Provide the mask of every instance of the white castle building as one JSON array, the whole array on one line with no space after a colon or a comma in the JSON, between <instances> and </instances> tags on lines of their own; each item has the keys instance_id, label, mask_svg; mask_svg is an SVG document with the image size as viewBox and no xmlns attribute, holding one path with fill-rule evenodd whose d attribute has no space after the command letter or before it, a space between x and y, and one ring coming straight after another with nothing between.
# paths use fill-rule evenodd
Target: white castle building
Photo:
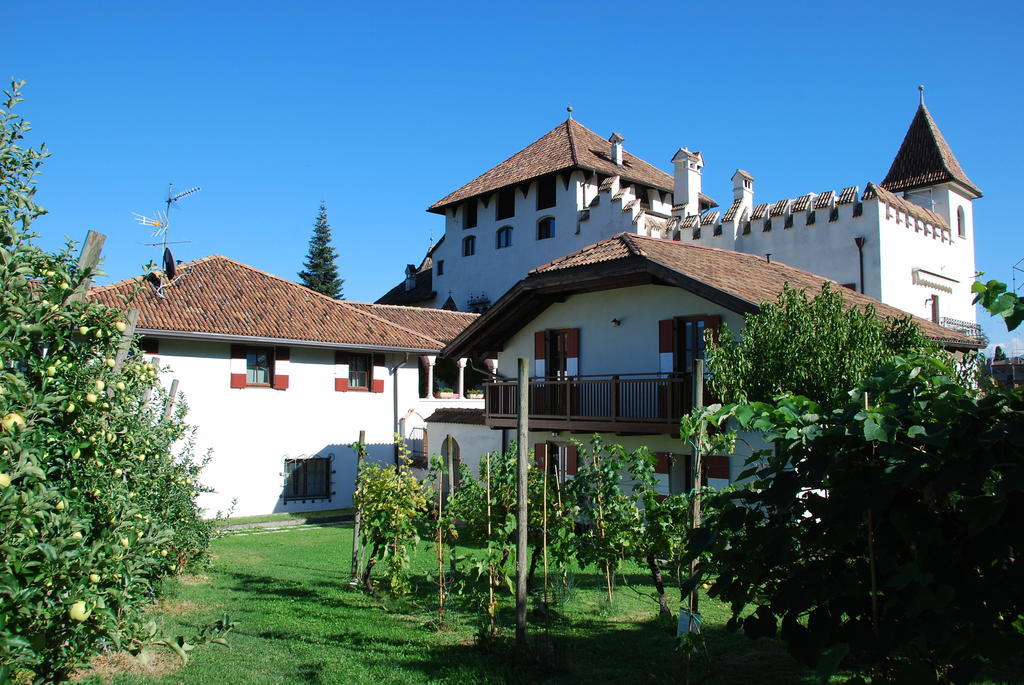
<instances>
[{"instance_id":1,"label":"white castle building","mask_svg":"<svg viewBox=\"0 0 1024 685\"><path fill-rule=\"evenodd\" d=\"M982 195L960 166L922 99L904 140L883 182L763 202L755 202L755 177L740 169L733 174L733 199L724 211L701 191L704 156L682 147L672 156L673 176L623 150L624 137L614 132L607 140L570 118L521 151L428 207L428 211L445 216L445 234L418 266L409 264L405 280L377 301L482 312L534 268L616 234L625 232L759 255L813 272L912 314L967 331L976 321L970 288L975 275L973 201Z\"/></svg>"}]
</instances>

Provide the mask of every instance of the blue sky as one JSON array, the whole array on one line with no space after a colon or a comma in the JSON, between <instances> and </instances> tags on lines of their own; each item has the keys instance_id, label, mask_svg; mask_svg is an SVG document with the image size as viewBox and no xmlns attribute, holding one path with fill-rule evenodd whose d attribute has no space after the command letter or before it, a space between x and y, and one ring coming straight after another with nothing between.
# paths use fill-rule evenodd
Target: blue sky
<instances>
[{"instance_id":1,"label":"blue sky","mask_svg":"<svg viewBox=\"0 0 1024 685\"><path fill-rule=\"evenodd\" d=\"M106 268L111 280L132 276L157 253L130 214L157 211L168 185L204 187L173 218L173 239L192 241L175 250L180 260L221 253L290 279L301 268L318 203L327 202L347 299L371 301L385 292L443 231L443 218L424 212L428 205L539 137L564 119L568 103L581 123L603 135L621 131L628 150L669 171L671 154L682 145L705 152L704 191L720 200L730 195L729 175L740 166L758 178L757 197L767 201L882 179L915 112L918 83L926 84L928 105L963 166L986 196L976 203L977 265L989 277L1010 282L1012 264L1024 256L1018 208L1020 164L1024 9L1014 2L930 2L839 3L753 2L710 3L530 2L505 3L37 2L7 6L0 73L29 81L22 113L34 124L33 142L46 141L54 155L45 166L38 199L52 212L36 224L46 246L56 247L91 228L107 234ZM984 316L980 319L993 340L1013 344L1001 323Z\"/></svg>"}]
</instances>

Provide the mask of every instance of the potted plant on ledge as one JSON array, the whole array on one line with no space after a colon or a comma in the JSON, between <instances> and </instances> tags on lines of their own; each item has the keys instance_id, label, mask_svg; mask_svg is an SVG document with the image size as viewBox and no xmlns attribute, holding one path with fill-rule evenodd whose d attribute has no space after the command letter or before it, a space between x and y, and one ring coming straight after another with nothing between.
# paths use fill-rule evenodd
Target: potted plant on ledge
<instances>
[{"instance_id":1,"label":"potted plant on ledge","mask_svg":"<svg viewBox=\"0 0 1024 685\"><path fill-rule=\"evenodd\" d=\"M456 395L450 386L439 385L435 394L435 398L442 399L454 399Z\"/></svg>"},{"instance_id":2,"label":"potted plant on ledge","mask_svg":"<svg viewBox=\"0 0 1024 685\"><path fill-rule=\"evenodd\" d=\"M467 399L483 399L484 393L482 388L474 388L466 391L465 395Z\"/></svg>"}]
</instances>

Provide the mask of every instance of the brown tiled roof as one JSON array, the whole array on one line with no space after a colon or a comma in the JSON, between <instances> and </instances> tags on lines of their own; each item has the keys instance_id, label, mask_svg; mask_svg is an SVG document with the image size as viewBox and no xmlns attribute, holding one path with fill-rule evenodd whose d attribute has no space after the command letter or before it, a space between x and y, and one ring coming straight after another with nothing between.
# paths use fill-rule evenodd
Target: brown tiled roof
<instances>
[{"instance_id":1,"label":"brown tiled roof","mask_svg":"<svg viewBox=\"0 0 1024 685\"><path fill-rule=\"evenodd\" d=\"M673 188L673 177L627 151L623 151L623 166L618 166L610 159L610 142L573 119L568 119L525 148L430 206L427 211L443 214L445 207L472 197L493 192L499 189L525 182L548 174L574 169L585 169L609 176L619 176L624 180L671 192ZM702 195L701 202L711 207L716 205L712 199Z\"/></svg>"},{"instance_id":2,"label":"brown tiled roof","mask_svg":"<svg viewBox=\"0 0 1024 685\"><path fill-rule=\"evenodd\" d=\"M743 201L739 199L735 199L725 213L722 220L727 223L733 221L736 217L736 215Z\"/></svg>"},{"instance_id":3,"label":"brown tiled roof","mask_svg":"<svg viewBox=\"0 0 1024 685\"><path fill-rule=\"evenodd\" d=\"M769 263L762 257L730 250L700 246L689 243L622 233L604 240L531 271L531 277L601 263L609 263L632 257L641 257L728 295L756 306L764 302L774 301L787 283L793 288L803 289L812 294L818 292L828 279L774 260ZM878 315L890 317L907 317L907 312L850 289L839 287L839 291L850 305L862 306L873 305ZM912 317L924 334L933 339L967 345L977 344L975 340L922 318Z\"/></svg>"},{"instance_id":4,"label":"brown tiled roof","mask_svg":"<svg viewBox=\"0 0 1024 685\"><path fill-rule=\"evenodd\" d=\"M810 201L812 194L809 193L796 198L793 202L791 209L793 213L801 212L807 210L810 204Z\"/></svg>"},{"instance_id":5,"label":"brown tiled roof","mask_svg":"<svg viewBox=\"0 0 1024 685\"><path fill-rule=\"evenodd\" d=\"M851 186L842 189L837 202L838 205L850 204L856 201L857 198L858 186Z\"/></svg>"},{"instance_id":6,"label":"brown tiled roof","mask_svg":"<svg viewBox=\"0 0 1024 685\"><path fill-rule=\"evenodd\" d=\"M713 225L718 221L721 212L715 211L706 211L701 217L700 222L702 226Z\"/></svg>"},{"instance_id":7,"label":"brown tiled roof","mask_svg":"<svg viewBox=\"0 0 1024 685\"><path fill-rule=\"evenodd\" d=\"M861 199L867 200L876 197L899 211L941 228L949 228L944 218L934 212L902 198L880 186L869 183Z\"/></svg>"},{"instance_id":8,"label":"brown tiled roof","mask_svg":"<svg viewBox=\"0 0 1024 685\"><path fill-rule=\"evenodd\" d=\"M922 103L919 107L888 173L881 184L887 191L898 192L949 181L958 183L981 198L982 193L973 183L962 169L927 108Z\"/></svg>"},{"instance_id":9,"label":"brown tiled roof","mask_svg":"<svg viewBox=\"0 0 1024 685\"><path fill-rule=\"evenodd\" d=\"M790 201L789 199L784 199L774 203L771 208L769 215L771 217L781 216L787 213Z\"/></svg>"},{"instance_id":10,"label":"brown tiled roof","mask_svg":"<svg viewBox=\"0 0 1024 685\"><path fill-rule=\"evenodd\" d=\"M700 215L688 215L682 219L680 223L680 228L691 228L697 225L700 219Z\"/></svg>"},{"instance_id":11,"label":"brown tiled roof","mask_svg":"<svg viewBox=\"0 0 1024 685\"><path fill-rule=\"evenodd\" d=\"M432 288L433 261L432 256L435 250L443 243L445 238L441 237L437 244L430 247L420 264L416 269L416 280L413 288L407 291L404 278L395 286L377 300L376 304L423 306L431 304L437 294Z\"/></svg>"},{"instance_id":12,"label":"brown tiled roof","mask_svg":"<svg viewBox=\"0 0 1024 685\"><path fill-rule=\"evenodd\" d=\"M830 208L833 206L835 198L835 193L833 190L829 190L817 195L813 203L813 208L816 209Z\"/></svg>"},{"instance_id":13,"label":"brown tiled roof","mask_svg":"<svg viewBox=\"0 0 1024 685\"><path fill-rule=\"evenodd\" d=\"M215 255L180 265L178 271L185 274L172 286L165 289L163 298L158 297L147 283L132 279L93 289L89 296L111 306L124 306L120 297L135 297L130 305L140 310L138 328L148 330L290 340L333 345L375 346L419 350L436 350L442 348L449 328L470 323L464 315L447 313L453 320L442 325L435 321L422 321L412 316L400 317L387 307L380 308L384 315L372 305L336 300L294 283L220 255Z\"/></svg>"},{"instance_id":14,"label":"brown tiled roof","mask_svg":"<svg viewBox=\"0 0 1024 685\"><path fill-rule=\"evenodd\" d=\"M425 421L431 423L447 423L477 425L485 425L484 412L483 408L461 408L449 407L436 409Z\"/></svg>"},{"instance_id":15,"label":"brown tiled roof","mask_svg":"<svg viewBox=\"0 0 1024 685\"><path fill-rule=\"evenodd\" d=\"M431 308L348 302L349 306L356 308L413 330L429 332L430 337L446 343L451 341L467 326L480 315L478 314Z\"/></svg>"},{"instance_id":16,"label":"brown tiled roof","mask_svg":"<svg viewBox=\"0 0 1024 685\"><path fill-rule=\"evenodd\" d=\"M766 214L770 206L770 203L762 203L754 207L751 217L752 220L757 220L763 218Z\"/></svg>"}]
</instances>

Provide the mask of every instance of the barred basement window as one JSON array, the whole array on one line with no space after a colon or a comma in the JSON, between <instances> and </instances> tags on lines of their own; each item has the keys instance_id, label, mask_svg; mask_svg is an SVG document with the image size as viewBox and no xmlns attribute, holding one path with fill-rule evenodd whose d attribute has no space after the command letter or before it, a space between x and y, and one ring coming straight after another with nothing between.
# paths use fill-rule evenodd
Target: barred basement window
<instances>
[{"instance_id":1,"label":"barred basement window","mask_svg":"<svg viewBox=\"0 0 1024 685\"><path fill-rule=\"evenodd\" d=\"M331 497L331 457L319 458L285 459L285 483L283 496L285 500L327 498Z\"/></svg>"}]
</instances>

